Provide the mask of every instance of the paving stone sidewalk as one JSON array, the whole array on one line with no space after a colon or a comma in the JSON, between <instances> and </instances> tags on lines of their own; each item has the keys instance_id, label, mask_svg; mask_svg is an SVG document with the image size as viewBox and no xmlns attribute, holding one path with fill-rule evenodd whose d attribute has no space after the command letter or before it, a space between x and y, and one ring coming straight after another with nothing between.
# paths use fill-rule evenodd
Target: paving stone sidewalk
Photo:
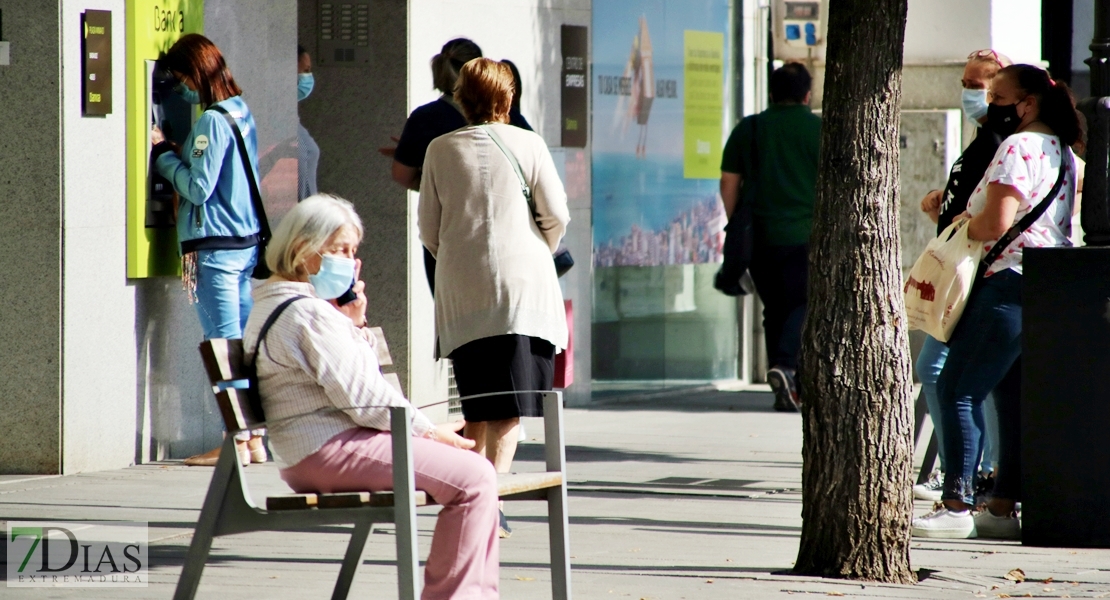
<instances>
[{"instance_id":1,"label":"paving stone sidewalk","mask_svg":"<svg viewBox=\"0 0 1110 600\"><path fill-rule=\"evenodd\" d=\"M1110 597L1110 550L1030 548L1013 542L966 540L914 542L912 561L925 580L913 587L803 578L788 573L796 554L800 529L800 416L772 412L770 393L699 390L625 401L613 396L590 408L567 410L573 588L575 598L691 599L784 598L802 594L872 598ZM59 477L0 476L0 526L6 532L8 520L147 520L150 527L152 566L149 587L136 589L19 589L0 586L0 598L171 598L212 469L185 467L169 461L115 471ZM197 598L328 598L348 539L345 528L333 527L309 531L244 534L217 539ZM540 503L510 503L507 512L516 533L502 544L501 590L503 599L550 599L545 506ZM396 598L393 531L382 525L370 537L350 598ZM260 505L267 494L288 493L272 464L247 469L252 494ZM542 470L541 422L525 419L529 439L519 450L519 470ZM421 554L426 557L435 510L420 511ZM1008 580L1006 574L1017 567L1027 575L1024 584ZM930 507L919 502L917 515Z\"/></svg>"}]
</instances>

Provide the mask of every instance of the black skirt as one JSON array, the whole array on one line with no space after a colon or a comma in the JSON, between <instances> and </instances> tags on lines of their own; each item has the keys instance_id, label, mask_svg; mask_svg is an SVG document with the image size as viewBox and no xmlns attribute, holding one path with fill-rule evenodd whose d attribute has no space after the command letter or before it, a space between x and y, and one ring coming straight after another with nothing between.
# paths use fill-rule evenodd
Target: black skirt
<instances>
[{"instance_id":1,"label":"black skirt","mask_svg":"<svg viewBox=\"0 0 1110 600\"><path fill-rule=\"evenodd\" d=\"M454 350L449 357L453 363L456 384L460 397L497 392L552 389L555 347L541 338L512 334L507 334L474 340ZM542 394L529 394L511 394L478 398L473 400L461 400L465 421L472 422L504 420L519 417L543 417Z\"/></svg>"}]
</instances>

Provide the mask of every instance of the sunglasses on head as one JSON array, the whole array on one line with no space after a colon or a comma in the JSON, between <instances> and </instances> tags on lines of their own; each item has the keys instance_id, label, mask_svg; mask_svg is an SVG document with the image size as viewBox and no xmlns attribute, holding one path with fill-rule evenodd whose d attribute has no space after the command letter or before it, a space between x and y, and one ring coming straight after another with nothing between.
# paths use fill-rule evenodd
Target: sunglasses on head
<instances>
[{"instance_id":1,"label":"sunglasses on head","mask_svg":"<svg viewBox=\"0 0 1110 600\"><path fill-rule=\"evenodd\" d=\"M997 52L992 49L986 49L982 50L978 50L973 52L968 55L968 60L975 59L989 59L994 61L1000 68L1004 68L1004 66L1000 60Z\"/></svg>"}]
</instances>

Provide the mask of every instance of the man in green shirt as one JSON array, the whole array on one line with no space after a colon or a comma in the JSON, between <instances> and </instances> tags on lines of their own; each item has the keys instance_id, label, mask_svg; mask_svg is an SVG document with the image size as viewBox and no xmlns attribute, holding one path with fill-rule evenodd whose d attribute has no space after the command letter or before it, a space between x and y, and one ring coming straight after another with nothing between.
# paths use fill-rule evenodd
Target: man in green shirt
<instances>
[{"instance_id":1,"label":"man in green shirt","mask_svg":"<svg viewBox=\"0 0 1110 600\"><path fill-rule=\"evenodd\" d=\"M720 188L725 210L730 218L739 203L750 203L754 236L749 271L764 306L764 327L769 369L766 379L775 393L775 410L796 411L801 406L795 376L801 344L801 329L805 313L808 245L812 224L820 140L821 120L809 110L811 76L801 63L789 63L774 71L770 76L771 107L757 115L745 117L732 132L723 151Z\"/></svg>"}]
</instances>

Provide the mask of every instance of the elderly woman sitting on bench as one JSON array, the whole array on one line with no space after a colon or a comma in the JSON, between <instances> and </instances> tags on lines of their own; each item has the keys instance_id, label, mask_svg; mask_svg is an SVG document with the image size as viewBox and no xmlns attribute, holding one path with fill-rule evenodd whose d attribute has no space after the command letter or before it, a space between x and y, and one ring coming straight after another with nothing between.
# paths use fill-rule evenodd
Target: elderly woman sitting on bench
<instances>
[{"instance_id":1,"label":"elderly woman sitting on bench","mask_svg":"<svg viewBox=\"0 0 1110 600\"><path fill-rule=\"evenodd\" d=\"M383 377L375 350L375 337L367 330L365 286L358 278L361 262L354 257L363 234L362 222L349 201L318 194L304 200L282 219L264 256L274 275L253 291L255 305L244 331L246 361L254 354L260 393L267 420L273 422L297 415L308 415L270 427L270 444L278 459L282 478L298 493L318 492L381 491L392 489L392 455L388 407L409 404ZM491 463L469 450L475 443L456 434L463 423L436 426L417 410L413 410L412 439L416 486L442 505L427 563L422 598L498 598L499 559L497 479ZM289 300L258 347L260 331L270 315ZM342 304L337 299L350 290L355 299Z\"/></svg>"}]
</instances>

